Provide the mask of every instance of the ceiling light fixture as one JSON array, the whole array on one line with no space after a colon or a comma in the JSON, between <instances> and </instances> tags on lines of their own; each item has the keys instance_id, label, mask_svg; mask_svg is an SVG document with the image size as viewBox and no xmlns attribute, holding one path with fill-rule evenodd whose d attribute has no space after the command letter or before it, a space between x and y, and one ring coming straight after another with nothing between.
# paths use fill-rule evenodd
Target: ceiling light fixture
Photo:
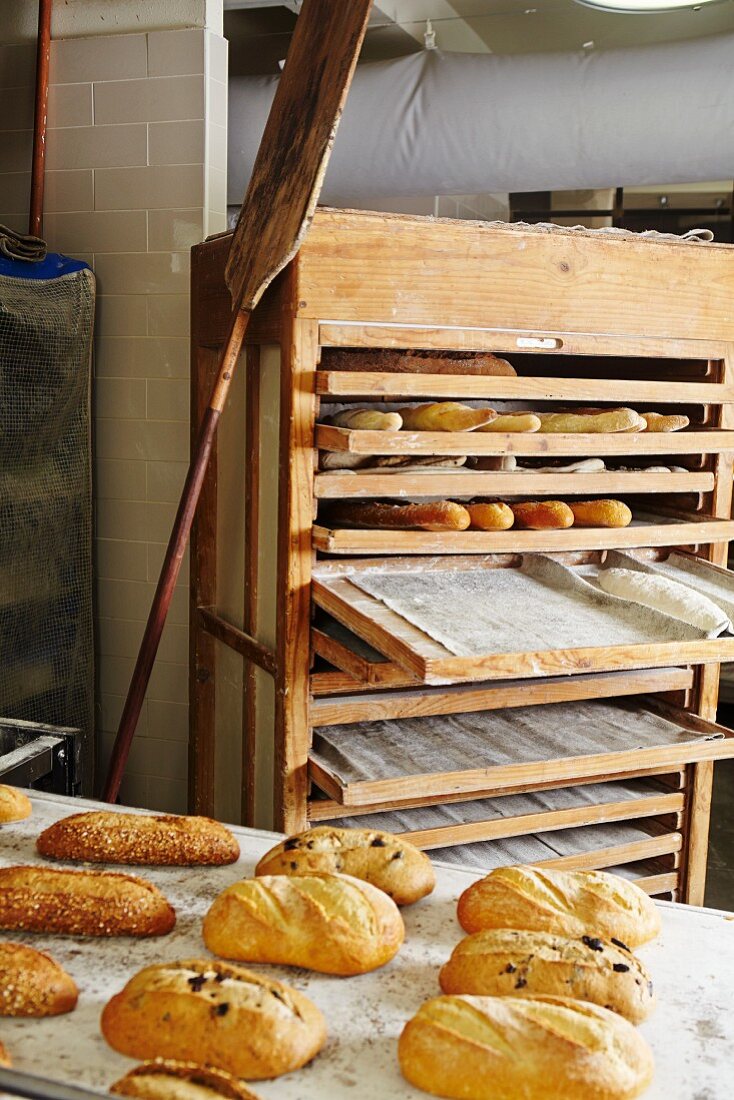
<instances>
[{"instance_id":1,"label":"ceiling light fixture","mask_svg":"<svg viewBox=\"0 0 734 1100\"><path fill-rule=\"evenodd\" d=\"M705 5L721 2L718 0L576 0L577 3L587 7L607 12L626 14L648 14L672 12L687 9L698 10Z\"/></svg>"}]
</instances>

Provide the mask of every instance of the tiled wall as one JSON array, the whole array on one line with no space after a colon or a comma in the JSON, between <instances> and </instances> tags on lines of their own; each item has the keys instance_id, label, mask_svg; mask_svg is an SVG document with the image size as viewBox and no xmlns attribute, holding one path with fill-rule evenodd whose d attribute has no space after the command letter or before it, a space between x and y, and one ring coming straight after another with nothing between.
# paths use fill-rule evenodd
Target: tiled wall
<instances>
[{"instance_id":1,"label":"tiled wall","mask_svg":"<svg viewBox=\"0 0 734 1100\"><path fill-rule=\"evenodd\" d=\"M52 47L44 234L51 248L86 259L97 273L98 291L95 351L95 431L99 770L103 773L153 592L188 459L188 281L190 245L225 227L227 42L210 32L194 29L54 41ZM123 801L180 812L186 805L187 671L187 576L184 570L173 603L122 791ZM34 57L32 46L0 46L0 220L23 230L27 225Z\"/></svg>"}]
</instances>

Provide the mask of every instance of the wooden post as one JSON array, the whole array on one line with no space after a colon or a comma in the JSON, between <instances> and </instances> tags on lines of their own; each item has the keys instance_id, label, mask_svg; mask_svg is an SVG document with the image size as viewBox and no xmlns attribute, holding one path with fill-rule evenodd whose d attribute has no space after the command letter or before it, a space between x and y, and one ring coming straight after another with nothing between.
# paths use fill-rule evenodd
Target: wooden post
<instances>
[{"instance_id":1,"label":"wooden post","mask_svg":"<svg viewBox=\"0 0 734 1100\"><path fill-rule=\"evenodd\" d=\"M41 236L43 229L43 202L44 194L47 116L51 30L52 0L39 0L35 96L29 224L29 233L35 236Z\"/></svg>"},{"instance_id":2,"label":"wooden post","mask_svg":"<svg viewBox=\"0 0 734 1100\"><path fill-rule=\"evenodd\" d=\"M257 608L259 573L260 413L260 386L261 370L259 345L252 345L247 348L246 370L245 429L247 461L244 511L245 537L243 631L257 638L258 626ZM252 661L246 661L243 673L242 800L242 822L250 827L255 824L256 725L257 701L257 682L256 667Z\"/></svg>"}]
</instances>

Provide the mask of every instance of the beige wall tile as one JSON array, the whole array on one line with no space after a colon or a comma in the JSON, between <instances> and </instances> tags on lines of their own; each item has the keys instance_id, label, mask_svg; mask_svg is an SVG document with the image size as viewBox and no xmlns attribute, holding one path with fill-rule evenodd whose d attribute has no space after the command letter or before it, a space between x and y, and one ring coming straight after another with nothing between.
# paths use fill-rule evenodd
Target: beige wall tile
<instances>
[{"instance_id":1,"label":"beige wall tile","mask_svg":"<svg viewBox=\"0 0 734 1100\"><path fill-rule=\"evenodd\" d=\"M206 31L199 29L153 32L148 34L148 76L159 77L186 74L203 74L205 70L206 50Z\"/></svg>"},{"instance_id":2,"label":"beige wall tile","mask_svg":"<svg viewBox=\"0 0 734 1100\"><path fill-rule=\"evenodd\" d=\"M120 252L145 252L147 245L147 232L146 211L119 211L46 214L44 218L44 235L53 249L65 252L72 248L80 248L99 253Z\"/></svg>"},{"instance_id":3,"label":"beige wall tile","mask_svg":"<svg viewBox=\"0 0 734 1100\"><path fill-rule=\"evenodd\" d=\"M179 294L188 292L189 280L189 252L140 253L95 253L95 270L98 280L98 291L103 294Z\"/></svg>"},{"instance_id":4,"label":"beige wall tile","mask_svg":"<svg viewBox=\"0 0 734 1100\"><path fill-rule=\"evenodd\" d=\"M25 220L27 225L30 192L30 172L0 173L0 205L3 215L14 214L25 215Z\"/></svg>"},{"instance_id":5,"label":"beige wall tile","mask_svg":"<svg viewBox=\"0 0 734 1100\"><path fill-rule=\"evenodd\" d=\"M210 211L218 213L225 214L227 202L226 193L227 185L226 172L213 167L209 165L207 174L208 188L207 205Z\"/></svg>"},{"instance_id":6,"label":"beige wall tile","mask_svg":"<svg viewBox=\"0 0 734 1100\"><path fill-rule=\"evenodd\" d=\"M185 121L152 123L148 124L148 161L151 165L168 164L204 164L205 125L203 120Z\"/></svg>"},{"instance_id":7,"label":"beige wall tile","mask_svg":"<svg viewBox=\"0 0 734 1100\"><path fill-rule=\"evenodd\" d=\"M7 88L2 91L2 111L0 115L0 132L28 129L32 129L34 116L34 89L31 85L25 87ZM0 53L0 65L2 64ZM2 82L0 77L0 87Z\"/></svg>"},{"instance_id":8,"label":"beige wall tile","mask_svg":"<svg viewBox=\"0 0 734 1100\"><path fill-rule=\"evenodd\" d=\"M91 169L75 170L47 171L45 175L44 212L89 211L94 208L94 190L93 173Z\"/></svg>"},{"instance_id":9,"label":"beige wall tile","mask_svg":"<svg viewBox=\"0 0 734 1100\"><path fill-rule=\"evenodd\" d=\"M208 103L207 118L209 122L215 125L226 127L227 123L227 113L228 91L226 84L210 79L208 82Z\"/></svg>"},{"instance_id":10,"label":"beige wall tile","mask_svg":"<svg viewBox=\"0 0 734 1100\"><path fill-rule=\"evenodd\" d=\"M92 126L93 122L93 85L89 83L59 84L49 86L48 113L48 127L53 128Z\"/></svg>"},{"instance_id":11,"label":"beige wall tile","mask_svg":"<svg viewBox=\"0 0 734 1100\"><path fill-rule=\"evenodd\" d=\"M98 459L95 464L95 494L97 499L118 500L136 500L146 499L147 482L146 478L147 464L143 461L111 459Z\"/></svg>"},{"instance_id":12,"label":"beige wall tile","mask_svg":"<svg viewBox=\"0 0 734 1100\"><path fill-rule=\"evenodd\" d=\"M141 621L131 621L119 619L101 619L98 624L97 634L98 652L102 656L115 656L136 659L143 634L145 624ZM188 666L188 630L186 625L167 622L163 632L157 656L161 661ZM181 717L174 711L169 720L175 732L180 726ZM176 740L179 733L160 730L158 735ZM157 704L176 708L178 704ZM119 718L119 713L115 720L115 729ZM152 732L157 732L152 726Z\"/></svg>"},{"instance_id":13,"label":"beige wall tile","mask_svg":"<svg viewBox=\"0 0 734 1100\"><path fill-rule=\"evenodd\" d=\"M95 210L131 209L168 209L174 206L188 207L200 205L203 201L204 180L202 167L198 165L160 166L100 169L95 172Z\"/></svg>"},{"instance_id":14,"label":"beige wall tile","mask_svg":"<svg viewBox=\"0 0 734 1100\"><path fill-rule=\"evenodd\" d=\"M99 337L116 336L141 336L146 334L147 318L147 307L145 295L98 295L96 305L95 331Z\"/></svg>"},{"instance_id":15,"label":"beige wall tile","mask_svg":"<svg viewBox=\"0 0 734 1100\"><path fill-rule=\"evenodd\" d=\"M0 87L9 88L33 85L35 70L35 47L31 44L1 44L0 49Z\"/></svg>"},{"instance_id":16,"label":"beige wall tile","mask_svg":"<svg viewBox=\"0 0 734 1100\"><path fill-rule=\"evenodd\" d=\"M147 796L147 804L150 808L161 812L173 814L184 814L188 812L188 794L187 783L183 780L174 780L150 775L148 779Z\"/></svg>"},{"instance_id":17,"label":"beige wall tile","mask_svg":"<svg viewBox=\"0 0 734 1100\"><path fill-rule=\"evenodd\" d=\"M148 333L152 336L179 336L187 334L189 330L189 300L188 295L151 295L147 296L148 314Z\"/></svg>"},{"instance_id":18,"label":"beige wall tile","mask_svg":"<svg viewBox=\"0 0 734 1100\"><path fill-rule=\"evenodd\" d=\"M188 698L188 667L186 663L176 664L158 661L155 666L151 677L148 694L148 699L170 703L185 703ZM157 774L165 774L164 771Z\"/></svg>"},{"instance_id":19,"label":"beige wall tile","mask_svg":"<svg viewBox=\"0 0 734 1100\"><path fill-rule=\"evenodd\" d=\"M100 579L132 580L147 581L147 548L145 543L98 538L95 547L96 574ZM97 502L99 507L102 502Z\"/></svg>"},{"instance_id":20,"label":"beige wall tile","mask_svg":"<svg viewBox=\"0 0 734 1100\"><path fill-rule=\"evenodd\" d=\"M177 503L180 497L188 466L187 462L163 462L159 461L146 464L146 499L150 501ZM148 386L153 385L149 381Z\"/></svg>"},{"instance_id":21,"label":"beige wall tile","mask_svg":"<svg viewBox=\"0 0 734 1100\"><path fill-rule=\"evenodd\" d=\"M151 251L188 250L204 238L204 218L202 208L195 208L188 210L148 210L148 247Z\"/></svg>"},{"instance_id":22,"label":"beige wall tile","mask_svg":"<svg viewBox=\"0 0 734 1100\"><path fill-rule=\"evenodd\" d=\"M147 127L143 124L130 125L74 127L49 130L47 140L47 166L49 170L80 168L102 168L145 165L147 161Z\"/></svg>"},{"instance_id":23,"label":"beige wall tile","mask_svg":"<svg viewBox=\"0 0 734 1100\"><path fill-rule=\"evenodd\" d=\"M166 740L188 741L189 710L188 705L181 703L173 703L151 700L148 704L150 729L151 733Z\"/></svg>"},{"instance_id":24,"label":"beige wall tile","mask_svg":"<svg viewBox=\"0 0 734 1100\"><path fill-rule=\"evenodd\" d=\"M125 35L110 34L85 38L53 40L51 45L50 82L54 84L96 81L112 81L147 75L147 43L145 34Z\"/></svg>"},{"instance_id":25,"label":"beige wall tile","mask_svg":"<svg viewBox=\"0 0 734 1100\"><path fill-rule=\"evenodd\" d=\"M94 87L94 117L97 124L135 123L201 119L205 118L205 79L200 76L175 76L148 80L125 80L101 83L96 83Z\"/></svg>"},{"instance_id":26,"label":"beige wall tile","mask_svg":"<svg viewBox=\"0 0 734 1100\"><path fill-rule=\"evenodd\" d=\"M168 741L150 737L144 740L146 762L150 778L149 782L154 788L159 781L154 777L169 781L185 781L187 776L188 758L186 745L177 741Z\"/></svg>"},{"instance_id":27,"label":"beige wall tile","mask_svg":"<svg viewBox=\"0 0 734 1100\"><path fill-rule=\"evenodd\" d=\"M96 418L131 419L144 419L146 415L146 391L147 383L141 379L115 379L99 378L94 388L94 410Z\"/></svg>"},{"instance_id":28,"label":"beige wall tile","mask_svg":"<svg viewBox=\"0 0 734 1100\"><path fill-rule=\"evenodd\" d=\"M148 538L151 543L165 544L170 536L176 513L176 504L161 502L148 502L146 506L148 519ZM158 569L151 578L149 569L149 580L157 580Z\"/></svg>"},{"instance_id":29,"label":"beige wall tile","mask_svg":"<svg viewBox=\"0 0 734 1100\"><path fill-rule=\"evenodd\" d=\"M33 134L32 130L11 130L4 133L0 146L0 173L17 173L30 170L31 161Z\"/></svg>"},{"instance_id":30,"label":"beige wall tile","mask_svg":"<svg viewBox=\"0 0 734 1100\"><path fill-rule=\"evenodd\" d=\"M101 730L111 735L116 733L121 718L125 694L113 695L101 693L99 697L100 701L100 726ZM149 726L147 701L144 701L136 733L142 736L146 735ZM109 737L109 748L111 748L112 737ZM105 623L111 620L100 620Z\"/></svg>"},{"instance_id":31,"label":"beige wall tile","mask_svg":"<svg viewBox=\"0 0 734 1100\"><path fill-rule=\"evenodd\" d=\"M152 419L189 421L189 382L182 380L148 380L147 385L147 416Z\"/></svg>"},{"instance_id":32,"label":"beige wall tile","mask_svg":"<svg viewBox=\"0 0 734 1100\"><path fill-rule=\"evenodd\" d=\"M155 590L155 584L134 581L112 580L105 580L98 585L98 615L103 618L146 621L149 613ZM169 620L173 623L188 624L188 591L182 587L175 589L169 612Z\"/></svg>"},{"instance_id":33,"label":"beige wall tile","mask_svg":"<svg viewBox=\"0 0 734 1100\"><path fill-rule=\"evenodd\" d=\"M228 40L216 34L207 33L208 76L220 82L226 84L228 77Z\"/></svg>"},{"instance_id":34,"label":"beige wall tile","mask_svg":"<svg viewBox=\"0 0 734 1100\"><path fill-rule=\"evenodd\" d=\"M147 505L144 501L106 500L98 500L96 512L96 523L98 540L120 540L144 543L148 540L148 518ZM147 565L145 575L137 578L116 578L119 579L134 579L147 580Z\"/></svg>"},{"instance_id":35,"label":"beige wall tile","mask_svg":"<svg viewBox=\"0 0 734 1100\"><path fill-rule=\"evenodd\" d=\"M208 162L210 166L225 172L227 167L227 132L225 127L211 124L208 129L208 137L209 141L208 152Z\"/></svg>"},{"instance_id":36,"label":"beige wall tile","mask_svg":"<svg viewBox=\"0 0 734 1100\"><path fill-rule=\"evenodd\" d=\"M128 770L123 778L120 786L119 801L121 805L133 808L148 808L150 804L149 788L151 780L147 775L140 775Z\"/></svg>"},{"instance_id":37,"label":"beige wall tile","mask_svg":"<svg viewBox=\"0 0 734 1100\"><path fill-rule=\"evenodd\" d=\"M96 433L96 453L98 458L138 459L172 461L187 461L189 456L189 425L175 422L114 420L99 421Z\"/></svg>"},{"instance_id":38,"label":"beige wall tile","mask_svg":"<svg viewBox=\"0 0 734 1100\"><path fill-rule=\"evenodd\" d=\"M95 372L98 377L173 378L189 378L189 344L187 334L177 337L110 338L98 340L96 345Z\"/></svg>"}]
</instances>

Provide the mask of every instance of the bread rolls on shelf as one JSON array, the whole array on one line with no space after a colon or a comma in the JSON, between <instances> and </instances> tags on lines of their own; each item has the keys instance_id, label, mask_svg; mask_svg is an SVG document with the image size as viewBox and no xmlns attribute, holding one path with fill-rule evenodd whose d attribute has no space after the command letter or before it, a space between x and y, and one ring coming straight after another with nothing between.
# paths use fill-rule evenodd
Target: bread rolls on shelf
<instances>
[{"instance_id":1,"label":"bread rolls on shelf","mask_svg":"<svg viewBox=\"0 0 734 1100\"><path fill-rule=\"evenodd\" d=\"M641 1023L652 1012L655 1002L652 980L644 965L622 945L590 935L572 938L544 932L512 929L492 929L470 935L458 944L439 974L440 989L446 994L468 994L486 996L513 996L560 995L601 1005L622 1015L635 1024Z\"/></svg>"},{"instance_id":2,"label":"bread rolls on shelf","mask_svg":"<svg viewBox=\"0 0 734 1100\"><path fill-rule=\"evenodd\" d=\"M654 412L644 412L640 414L645 421L646 425L643 430L649 432L672 432L681 430L685 428L689 425L690 421L687 416L680 414L665 415Z\"/></svg>"},{"instance_id":3,"label":"bread rolls on shelf","mask_svg":"<svg viewBox=\"0 0 734 1100\"><path fill-rule=\"evenodd\" d=\"M541 422L540 433L603 433L634 432L645 430L645 422L635 410L623 407L604 410L574 410L554 412L542 412L537 414Z\"/></svg>"},{"instance_id":4,"label":"bread rolls on shelf","mask_svg":"<svg viewBox=\"0 0 734 1100\"><path fill-rule=\"evenodd\" d=\"M209 818L192 816L130 814L107 811L91 811L61 819L42 832L36 842L37 849L43 857L60 860L158 866L221 865L235 862L239 857L239 845L233 834L224 825Z\"/></svg>"},{"instance_id":5,"label":"bread rolls on shelf","mask_svg":"<svg viewBox=\"0 0 734 1100\"><path fill-rule=\"evenodd\" d=\"M635 883L601 871L564 871L519 865L497 869L465 890L459 899L457 915L463 930L472 933L487 929L504 928L543 931L565 936L578 937L589 934L634 948L655 938L660 932L660 916L654 903Z\"/></svg>"},{"instance_id":6,"label":"bread rolls on shelf","mask_svg":"<svg viewBox=\"0 0 734 1100\"><path fill-rule=\"evenodd\" d=\"M106 1005L101 1016L101 1032L114 1051L139 1060L162 1058L215 1066L239 1078L256 1080L274 1078L304 1066L317 1054L326 1041L326 1027L322 1013L305 995L287 985L239 967L207 958L155 964L137 973Z\"/></svg>"},{"instance_id":7,"label":"bread rolls on shelf","mask_svg":"<svg viewBox=\"0 0 734 1100\"><path fill-rule=\"evenodd\" d=\"M613 499L602 499L589 501L572 501L568 503L573 514L575 525L581 527L592 527L621 528L629 526L632 520L632 512L624 502Z\"/></svg>"},{"instance_id":8,"label":"bread rolls on shelf","mask_svg":"<svg viewBox=\"0 0 734 1100\"><path fill-rule=\"evenodd\" d=\"M343 873L370 883L387 894L399 905L409 905L430 894L436 885L433 864L425 853L407 841L390 833L364 828L343 828L323 825L314 827L280 842L260 859L255 870L256 875L301 874L316 872Z\"/></svg>"},{"instance_id":9,"label":"bread rolls on shelf","mask_svg":"<svg viewBox=\"0 0 734 1100\"><path fill-rule=\"evenodd\" d=\"M496 412L491 408L479 409L457 402L445 401L401 408L399 412L402 417L404 430L421 431L467 432L475 430L492 422L497 416Z\"/></svg>"},{"instance_id":10,"label":"bread rolls on shelf","mask_svg":"<svg viewBox=\"0 0 734 1100\"><path fill-rule=\"evenodd\" d=\"M542 500L529 502L511 503L510 507L514 515L515 521L518 527L533 529L565 529L571 527L574 522L574 515L570 507L564 502L557 500Z\"/></svg>"},{"instance_id":11,"label":"bread rolls on shelf","mask_svg":"<svg viewBox=\"0 0 734 1100\"><path fill-rule=\"evenodd\" d=\"M111 1094L136 1098L140 1100L219 1100L258 1100L257 1095L247 1088L244 1083L225 1071L189 1062L181 1062L170 1060L156 1060L146 1062L132 1069L123 1077L111 1085L109 1090Z\"/></svg>"},{"instance_id":12,"label":"bread rolls on shelf","mask_svg":"<svg viewBox=\"0 0 734 1100\"><path fill-rule=\"evenodd\" d=\"M0 943L0 1016L17 1017L43 1017L60 1015L72 1011L77 1004L78 990L73 980L51 956L27 946L13 942Z\"/></svg>"},{"instance_id":13,"label":"bread rolls on shelf","mask_svg":"<svg viewBox=\"0 0 734 1100\"><path fill-rule=\"evenodd\" d=\"M415 1016L405 1026L399 1040L398 1052L401 1072L411 1084L434 1095L461 1100L634 1100L652 1081L654 1066L652 1055L644 1039L626 1019L598 1005L562 997L480 997L468 996L440 996L423 1004Z\"/></svg>"},{"instance_id":14,"label":"bread rolls on shelf","mask_svg":"<svg viewBox=\"0 0 734 1100\"><path fill-rule=\"evenodd\" d=\"M403 422L401 415L396 412L384 412L377 409L345 409L328 418L328 422L336 426L359 430L384 431L398 431L402 428Z\"/></svg>"},{"instance_id":15,"label":"bread rolls on shelf","mask_svg":"<svg viewBox=\"0 0 734 1100\"><path fill-rule=\"evenodd\" d=\"M470 517L466 507L448 500L413 504L366 503L345 503L333 505L328 512L329 523L334 526L400 530L420 529L430 531L462 531L469 527Z\"/></svg>"},{"instance_id":16,"label":"bread rolls on shelf","mask_svg":"<svg viewBox=\"0 0 734 1100\"><path fill-rule=\"evenodd\" d=\"M493 503L475 503L465 505L471 520L471 528L481 530L506 530L512 527L515 521L515 517L511 508L506 503L497 502Z\"/></svg>"},{"instance_id":17,"label":"bread rolls on shelf","mask_svg":"<svg viewBox=\"0 0 734 1100\"><path fill-rule=\"evenodd\" d=\"M215 955L244 962L298 966L324 973L346 976L366 973L384 965L393 958L403 943L405 931L402 918L394 901L371 884L348 875L314 872L305 875L273 875L237 882L221 893L214 901L204 919L203 934L205 945Z\"/></svg>"},{"instance_id":18,"label":"bread rolls on shelf","mask_svg":"<svg viewBox=\"0 0 734 1100\"><path fill-rule=\"evenodd\" d=\"M530 433L539 431L541 426L540 417L533 413L518 413L498 414L493 421L477 429L481 432L507 432Z\"/></svg>"},{"instance_id":19,"label":"bread rolls on shelf","mask_svg":"<svg viewBox=\"0 0 734 1100\"><path fill-rule=\"evenodd\" d=\"M11 786L0 784L0 825L26 819L32 814L32 806L30 800L23 791Z\"/></svg>"},{"instance_id":20,"label":"bread rolls on shelf","mask_svg":"<svg viewBox=\"0 0 734 1100\"><path fill-rule=\"evenodd\" d=\"M462 352L440 351L423 351L395 349L346 349L328 348L322 352L321 370L344 370L388 373L451 374L493 376L516 376L516 371L507 360L489 353L466 354Z\"/></svg>"},{"instance_id":21,"label":"bread rolls on shelf","mask_svg":"<svg viewBox=\"0 0 734 1100\"><path fill-rule=\"evenodd\" d=\"M56 869L35 866L0 867L0 929L5 930L101 937L121 935L147 937L167 934L175 925L175 910L155 885L135 876L112 872Z\"/></svg>"},{"instance_id":22,"label":"bread rolls on shelf","mask_svg":"<svg viewBox=\"0 0 734 1100\"><path fill-rule=\"evenodd\" d=\"M0 1067L9 1068L12 1066L12 1061L8 1052L4 1045L0 1041Z\"/></svg>"}]
</instances>

